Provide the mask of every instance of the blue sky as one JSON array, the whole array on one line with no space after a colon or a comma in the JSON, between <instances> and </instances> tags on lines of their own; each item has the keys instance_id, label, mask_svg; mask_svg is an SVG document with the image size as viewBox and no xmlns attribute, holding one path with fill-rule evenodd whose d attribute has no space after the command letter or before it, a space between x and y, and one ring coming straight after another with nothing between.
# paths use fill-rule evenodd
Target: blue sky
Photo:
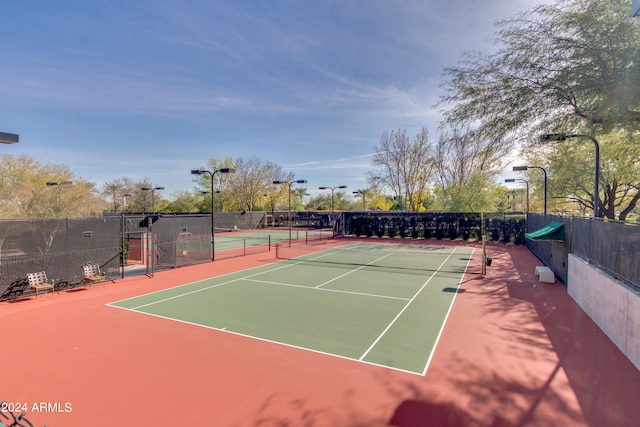
<instances>
[{"instance_id":1,"label":"blue sky","mask_svg":"<svg viewBox=\"0 0 640 427\"><path fill-rule=\"evenodd\" d=\"M101 186L106 181L127 177L165 187L164 198L194 187L189 170L203 166L208 158L256 157L279 164L298 179L307 179L309 193L317 195L316 187L346 185L351 189L365 188L371 157L383 131L406 129L411 136L426 126L435 142L440 112L434 105L438 101L443 67L455 65L464 50L495 51L492 41L495 22L546 1L542 0L348 0L250 1L152 0L70 1L0 0L0 131L20 134L20 144L0 145L2 152L31 155L41 161L64 163L77 175Z\"/></svg>"}]
</instances>

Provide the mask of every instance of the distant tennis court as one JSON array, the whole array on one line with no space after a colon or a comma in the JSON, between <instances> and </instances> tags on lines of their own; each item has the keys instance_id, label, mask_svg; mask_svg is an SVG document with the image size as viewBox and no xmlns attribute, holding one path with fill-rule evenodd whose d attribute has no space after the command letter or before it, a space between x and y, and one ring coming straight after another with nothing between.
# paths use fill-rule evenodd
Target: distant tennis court
<instances>
[{"instance_id":1,"label":"distant tennis court","mask_svg":"<svg viewBox=\"0 0 640 427\"><path fill-rule=\"evenodd\" d=\"M279 242L290 241L300 243L306 243L333 238L333 229L301 229L295 228L290 231L286 228L249 230L216 228L215 241L216 258L225 258L253 253L264 252L270 250L271 246ZM194 239L197 243L196 250L205 251L210 250L210 237ZM192 250L194 248L186 248Z\"/></svg>"},{"instance_id":2,"label":"distant tennis court","mask_svg":"<svg viewBox=\"0 0 640 427\"><path fill-rule=\"evenodd\" d=\"M349 244L337 247L327 247L322 244L290 246L284 242L277 245L276 252L280 262L196 282L109 304L111 306L215 329L257 339L417 374L424 375L472 254L472 248L383 244Z\"/></svg>"}]
</instances>

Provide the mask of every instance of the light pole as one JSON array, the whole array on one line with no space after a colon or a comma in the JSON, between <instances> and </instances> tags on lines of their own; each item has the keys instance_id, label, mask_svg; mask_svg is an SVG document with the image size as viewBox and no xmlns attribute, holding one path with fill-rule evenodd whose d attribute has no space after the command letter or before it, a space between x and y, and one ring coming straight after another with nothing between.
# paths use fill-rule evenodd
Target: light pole
<instances>
[{"instance_id":1,"label":"light pole","mask_svg":"<svg viewBox=\"0 0 640 427\"><path fill-rule=\"evenodd\" d=\"M288 219L289 225L288 223L289 229L289 246L291 246L292 239L291 234L292 234L291 221L291 188L293 184L303 184L307 183L307 180L296 180L288 181L274 180L273 184L288 184Z\"/></svg>"},{"instance_id":2,"label":"light pole","mask_svg":"<svg viewBox=\"0 0 640 427\"><path fill-rule=\"evenodd\" d=\"M128 193L122 195L122 211L123 213L126 212L128 206L127 197L129 197L132 195Z\"/></svg>"},{"instance_id":3,"label":"light pole","mask_svg":"<svg viewBox=\"0 0 640 427\"><path fill-rule=\"evenodd\" d=\"M57 213L59 216L60 212L60 186L66 185L70 185L74 182L66 180L68 181L54 182L50 181L45 184L48 186L56 186L57 188L57 204L56 208L58 212Z\"/></svg>"},{"instance_id":4,"label":"light pole","mask_svg":"<svg viewBox=\"0 0 640 427\"><path fill-rule=\"evenodd\" d=\"M593 200L594 210L594 217L599 217L599 173L600 175L599 145L598 141L592 136L585 134L570 134L558 133L556 134L549 134L541 135L539 139L540 142L546 142L555 141L562 142L569 138L588 138L594 143L595 149L595 167L594 190Z\"/></svg>"},{"instance_id":5,"label":"light pole","mask_svg":"<svg viewBox=\"0 0 640 427\"><path fill-rule=\"evenodd\" d=\"M211 179L211 199L212 197L211 206L211 260L214 261L215 259L215 249L214 236L215 232L214 221L214 192L215 194L214 185L214 178L216 173L235 173L235 169L231 168L222 168L214 171L210 171L202 169L195 170L191 170L191 175L198 175L209 174Z\"/></svg>"},{"instance_id":6,"label":"light pole","mask_svg":"<svg viewBox=\"0 0 640 427\"><path fill-rule=\"evenodd\" d=\"M345 185L341 185L339 186L334 187L330 187L324 186L318 188L321 190L331 190L331 200L332 214L334 214L334 190L337 189L345 189L348 187Z\"/></svg>"},{"instance_id":7,"label":"light pole","mask_svg":"<svg viewBox=\"0 0 640 427\"><path fill-rule=\"evenodd\" d=\"M353 194L357 195L361 195L363 202L363 211L366 211L366 201L365 192L362 190L356 190L358 191L353 191Z\"/></svg>"},{"instance_id":8,"label":"light pole","mask_svg":"<svg viewBox=\"0 0 640 427\"><path fill-rule=\"evenodd\" d=\"M528 214L529 210L529 184L527 180L523 179L505 179L505 183L524 182L526 185L526 211Z\"/></svg>"},{"instance_id":9,"label":"light pole","mask_svg":"<svg viewBox=\"0 0 640 427\"><path fill-rule=\"evenodd\" d=\"M155 204L154 195L156 190L163 190L166 188L162 187L158 186L159 187L141 187L141 190L144 191L151 191L152 197L152 214L156 213L155 212ZM146 209L146 203L145 204L145 211ZM146 197L145 200L146 201Z\"/></svg>"},{"instance_id":10,"label":"light pole","mask_svg":"<svg viewBox=\"0 0 640 427\"><path fill-rule=\"evenodd\" d=\"M544 214L546 217L547 211L547 172L544 168L537 166L515 166L511 169L515 172L516 171L525 171L529 169L538 169L543 171L544 177Z\"/></svg>"}]
</instances>

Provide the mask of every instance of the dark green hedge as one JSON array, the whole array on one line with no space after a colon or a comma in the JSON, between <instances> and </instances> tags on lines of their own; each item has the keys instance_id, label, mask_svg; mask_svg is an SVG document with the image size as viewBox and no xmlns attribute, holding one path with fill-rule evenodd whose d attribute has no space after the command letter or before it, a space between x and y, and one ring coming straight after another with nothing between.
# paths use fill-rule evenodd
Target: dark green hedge
<instances>
[{"instance_id":1,"label":"dark green hedge","mask_svg":"<svg viewBox=\"0 0 640 427\"><path fill-rule=\"evenodd\" d=\"M350 235L372 237L382 237L406 239L418 239L481 240L482 222L484 217L484 226L488 241L504 243L525 244L525 225L526 221L524 215L504 214L454 213L437 213L433 212L423 213L384 212L344 212L344 233Z\"/></svg>"}]
</instances>

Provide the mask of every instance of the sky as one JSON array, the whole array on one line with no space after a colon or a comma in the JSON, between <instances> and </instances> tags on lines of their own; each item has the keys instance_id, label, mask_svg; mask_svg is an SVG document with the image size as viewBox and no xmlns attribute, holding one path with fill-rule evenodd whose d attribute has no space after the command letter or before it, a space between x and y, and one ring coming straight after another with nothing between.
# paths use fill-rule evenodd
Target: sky
<instances>
[{"instance_id":1,"label":"sky","mask_svg":"<svg viewBox=\"0 0 640 427\"><path fill-rule=\"evenodd\" d=\"M190 170L205 166L208 158L257 158L279 164L298 179L307 179L307 192L313 196L322 192L317 187L347 185L348 191L366 188L373 154L383 132L404 129L413 137L425 126L433 142L438 140L437 128L444 106L438 106L444 67L457 65L464 51L494 52L498 47L493 43L496 22L545 2L540 0L274 0L270 1L140 0L86 1L82 0L0 0L0 132L19 133L20 143L0 146L0 153L27 154L42 162L64 163L77 176L102 186L105 182L125 177L165 188L160 196L170 199L179 192L195 189Z\"/></svg>"}]
</instances>

